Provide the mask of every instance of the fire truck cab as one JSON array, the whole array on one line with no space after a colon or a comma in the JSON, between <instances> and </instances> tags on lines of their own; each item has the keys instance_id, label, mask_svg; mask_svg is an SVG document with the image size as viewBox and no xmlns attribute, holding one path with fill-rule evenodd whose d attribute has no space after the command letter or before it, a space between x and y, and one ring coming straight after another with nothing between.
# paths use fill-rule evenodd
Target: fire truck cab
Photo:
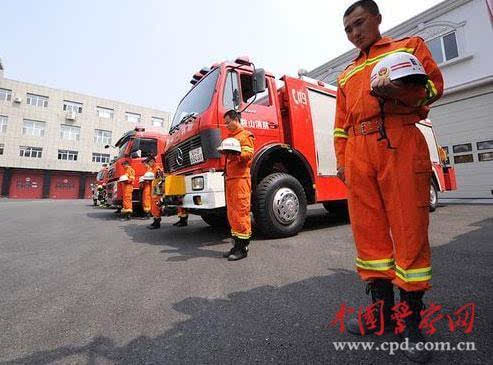
<instances>
[{"instance_id":1,"label":"fire truck cab","mask_svg":"<svg viewBox=\"0 0 493 365\"><path fill-rule=\"evenodd\" d=\"M233 62L226 62L203 69L193 75L192 88L180 102L171 125L166 153L163 157L165 173L174 175L166 179L166 204L185 207L189 212L201 215L204 221L212 225L225 224L224 159L216 149L228 133L223 120L224 113L233 108L241 110L241 124L255 135L255 153L251 168L252 190L252 209L257 229L269 236L278 237L294 235L302 228L305 221L308 204L321 203L330 211L345 212L346 187L336 175L336 160L332 133L336 108L336 89L317 80L282 76L279 87L273 75L258 69L246 58L239 58ZM437 189L447 189L438 177ZM450 168L446 173L454 173Z\"/></svg>"},{"instance_id":2,"label":"fire truck cab","mask_svg":"<svg viewBox=\"0 0 493 365\"><path fill-rule=\"evenodd\" d=\"M166 134L155 131L147 131L142 127L136 127L135 129L127 132L115 143L115 147L119 149L118 155L110 167L108 173L107 194L108 204L118 208L122 207L122 190L121 186L118 182L119 177L124 174L123 161L128 161L135 172L134 189L132 199L134 207L137 211L141 206L141 194L139 186L139 178L144 175L147 169L144 164L145 158L151 155L156 157L157 164L162 165L161 157L164 151L166 144Z\"/></svg>"}]
</instances>

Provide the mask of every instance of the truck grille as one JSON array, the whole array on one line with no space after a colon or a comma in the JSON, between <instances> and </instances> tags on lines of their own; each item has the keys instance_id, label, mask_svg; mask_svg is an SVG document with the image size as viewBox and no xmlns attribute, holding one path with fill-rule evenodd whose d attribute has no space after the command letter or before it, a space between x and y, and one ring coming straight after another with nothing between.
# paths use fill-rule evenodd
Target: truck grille
<instances>
[{"instance_id":1,"label":"truck grille","mask_svg":"<svg viewBox=\"0 0 493 365\"><path fill-rule=\"evenodd\" d=\"M189 152L193 149L201 147L201 136L197 135L181 143L174 148L167 152L165 159L165 168L166 172L172 172L177 170L183 168L187 167L191 165Z\"/></svg>"}]
</instances>

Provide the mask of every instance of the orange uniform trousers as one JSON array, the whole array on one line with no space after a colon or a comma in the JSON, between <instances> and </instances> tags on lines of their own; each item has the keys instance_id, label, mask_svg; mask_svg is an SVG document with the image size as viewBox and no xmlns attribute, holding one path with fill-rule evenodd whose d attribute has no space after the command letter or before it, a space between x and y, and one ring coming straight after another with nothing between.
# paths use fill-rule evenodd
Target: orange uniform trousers
<instances>
[{"instance_id":1,"label":"orange uniform trousers","mask_svg":"<svg viewBox=\"0 0 493 365\"><path fill-rule=\"evenodd\" d=\"M430 248L428 238L431 166L427 144L421 132L413 125L392 128L387 128L387 133L395 149L389 149L385 140L378 141L379 133L360 136L349 137L346 146L346 182L348 189L348 202L352 228L357 250L356 266L360 276L364 280L383 278L390 279L398 286L408 291L428 289L431 276Z\"/></svg>"},{"instance_id":2,"label":"orange uniform trousers","mask_svg":"<svg viewBox=\"0 0 493 365\"><path fill-rule=\"evenodd\" d=\"M226 178L226 195L227 215L229 223L231 227L231 233L233 237L237 237L241 239L249 239L251 236L251 220L250 216L251 194L251 179L249 178Z\"/></svg>"},{"instance_id":3,"label":"orange uniform trousers","mask_svg":"<svg viewBox=\"0 0 493 365\"><path fill-rule=\"evenodd\" d=\"M152 199L151 195L152 185L151 181L144 181L142 185L142 199L141 197L142 203L142 208L145 213L149 213L151 211L152 207Z\"/></svg>"},{"instance_id":4,"label":"orange uniform trousers","mask_svg":"<svg viewBox=\"0 0 493 365\"><path fill-rule=\"evenodd\" d=\"M125 214L126 213L131 213L133 212L132 205L133 182L122 182L122 191L123 197L122 208L121 212Z\"/></svg>"}]
</instances>

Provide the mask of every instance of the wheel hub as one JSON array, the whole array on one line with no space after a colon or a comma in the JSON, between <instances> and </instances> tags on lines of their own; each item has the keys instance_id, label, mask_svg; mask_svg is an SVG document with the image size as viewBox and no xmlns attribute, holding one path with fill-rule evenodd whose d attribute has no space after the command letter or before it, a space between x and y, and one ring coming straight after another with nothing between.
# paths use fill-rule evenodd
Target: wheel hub
<instances>
[{"instance_id":1,"label":"wheel hub","mask_svg":"<svg viewBox=\"0 0 493 365\"><path fill-rule=\"evenodd\" d=\"M437 196L435 195L437 195L435 190L432 185L431 187L430 185L430 204L433 206L436 202Z\"/></svg>"},{"instance_id":2,"label":"wheel hub","mask_svg":"<svg viewBox=\"0 0 493 365\"><path fill-rule=\"evenodd\" d=\"M273 211L276 218L281 224L287 225L295 221L299 211L299 201L297 196L294 191L289 188L284 187L278 190L275 195L273 201Z\"/></svg>"}]
</instances>

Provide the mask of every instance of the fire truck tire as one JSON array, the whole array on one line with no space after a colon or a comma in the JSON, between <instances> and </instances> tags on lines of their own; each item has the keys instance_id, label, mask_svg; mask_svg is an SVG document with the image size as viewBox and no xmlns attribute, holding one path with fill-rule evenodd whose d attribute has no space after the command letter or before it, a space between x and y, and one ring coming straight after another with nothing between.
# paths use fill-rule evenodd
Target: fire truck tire
<instances>
[{"instance_id":1,"label":"fire truck tire","mask_svg":"<svg viewBox=\"0 0 493 365\"><path fill-rule=\"evenodd\" d=\"M330 213L335 215L340 218L344 220L349 221L349 212L347 202L347 200L339 200L335 201L332 201L323 203L324 208Z\"/></svg>"},{"instance_id":2,"label":"fire truck tire","mask_svg":"<svg viewBox=\"0 0 493 365\"><path fill-rule=\"evenodd\" d=\"M436 186L436 183L432 180L430 184L430 205L429 210L430 212L434 212L436 209L438 205L438 190Z\"/></svg>"},{"instance_id":3,"label":"fire truck tire","mask_svg":"<svg viewBox=\"0 0 493 365\"><path fill-rule=\"evenodd\" d=\"M202 220L210 226L216 228L225 228L225 229L229 228L229 225L226 213L220 214L206 213L202 213L201 216Z\"/></svg>"},{"instance_id":4,"label":"fire truck tire","mask_svg":"<svg viewBox=\"0 0 493 365\"><path fill-rule=\"evenodd\" d=\"M286 237L296 235L302 228L306 219L307 207L307 200L305 192L299 181L294 177L285 173L274 173L264 178L258 185L253 196L253 209L256 226L263 234L269 237Z\"/></svg>"}]
</instances>

